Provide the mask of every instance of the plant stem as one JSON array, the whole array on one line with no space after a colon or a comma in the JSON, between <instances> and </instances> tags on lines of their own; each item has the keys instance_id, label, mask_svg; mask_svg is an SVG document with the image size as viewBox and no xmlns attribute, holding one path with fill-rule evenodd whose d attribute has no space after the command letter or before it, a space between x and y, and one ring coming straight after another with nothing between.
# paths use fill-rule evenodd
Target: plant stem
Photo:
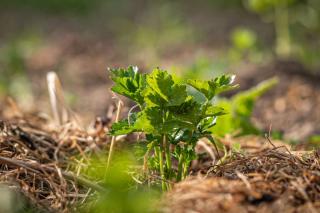
<instances>
[{"instance_id":1,"label":"plant stem","mask_svg":"<svg viewBox=\"0 0 320 213\"><path fill-rule=\"evenodd\" d=\"M165 191L166 191L165 173L164 172L163 156L163 150L161 144L160 144L159 148L156 149L159 149L158 152L160 172L162 185L162 190Z\"/></svg>"},{"instance_id":2,"label":"plant stem","mask_svg":"<svg viewBox=\"0 0 320 213\"><path fill-rule=\"evenodd\" d=\"M116 137L114 136L112 136L111 143L108 156L107 165L107 170L108 170L112 156L115 142ZM118 101L117 111L116 115L115 122L118 122L119 120L121 110L121 106L122 106L121 100Z\"/></svg>"},{"instance_id":3,"label":"plant stem","mask_svg":"<svg viewBox=\"0 0 320 213\"><path fill-rule=\"evenodd\" d=\"M170 149L170 145L167 140L165 133L163 136L163 146L165 150L165 154L166 162L167 170L168 174L167 175L169 180L171 176L172 165L171 160Z\"/></svg>"},{"instance_id":4,"label":"plant stem","mask_svg":"<svg viewBox=\"0 0 320 213\"><path fill-rule=\"evenodd\" d=\"M183 165L184 158L183 153L181 153L178 160L178 168L177 177L177 181L181 181L182 177Z\"/></svg>"},{"instance_id":5,"label":"plant stem","mask_svg":"<svg viewBox=\"0 0 320 213\"><path fill-rule=\"evenodd\" d=\"M183 163L183 176L182 174L183 180L187 177L189 165L190 163L191 162L187 161Z\"/></svg>"}]
</instances>

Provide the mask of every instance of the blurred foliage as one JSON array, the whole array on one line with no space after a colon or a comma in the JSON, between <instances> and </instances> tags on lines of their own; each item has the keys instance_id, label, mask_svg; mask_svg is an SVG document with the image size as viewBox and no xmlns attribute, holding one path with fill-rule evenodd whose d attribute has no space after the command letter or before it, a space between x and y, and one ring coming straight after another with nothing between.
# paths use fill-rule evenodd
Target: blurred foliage
<instances>
[{"instance_id":1,"label":"blurred foliage","mask_svg":"<svg viewBox=\"0 0 320 213\"><path fill-rule=\"evenodd\" d=\"M115 153L112 163L108 169L106 167L106 158L103 156L97 156L96 158L92 158L84 173L93 180L97 181L105 187L106 192L98 195L84 205L79 208L79 212L87 212L102 213L106 212L119 213L131 213L152 212L156 212L155 205L156 205L156 201L159 197L159 191L134 180L134 176L138 175L133 171L136 171L137 165L135 156L132 154L135 150L128 150L126 151L122 150Z\"/></svg>"},{"instance_id":2,"label":"blurred foliage","mask_svg":"<svg viewBox=\"0 0 320 213\"><path fill-rule=\"evenodd\" d=\"M148 65L154 66L159 64L159 59L164 55L169 55L170 51L174 51L187 44L191 45L195 40L198 34L194 32L194 28L188 24L183 13L179 9L180 5L174 2L162 1L144 5L141 13L132 19L128 18L128 14L123 17L118 17L117 23L111 23L118 44L120 44L121 49L127 49L129 50L128 54L136 61L148 61Z\"/></svg>"},{"instance_id":3,"label":"blurred foliage","mask_svg":"<svg viewBox=\"0 0 320 213\"><path fill-rule=\"evenodd\" d=\"M294 0L248 0L248 8L255 12L263 15L267 14L271 18L274 25L275 32L276 36L276 43L275 48L276 52L279 57L287 57L291 55L291 48L292 50L291 43L290 33L289 12L289 7L293 4Z\"/></svg>"},{"instance_id":4,"label":"blurred foliage","mask_svg":"<svg viewBox=\"0 0 320 213\"><path fill-rule=\"evenodd\" d=\"M261 21L273 22L275 34L275 51L279 57L294 57L302 61L311 68L316 68L320 66L318 49L320 40L317 36L320 29L320 1L316 0L231 0L201 0L197 1L185 0L170 1L166 0L153 1L149 0L139 0L135 1L125 0L93 0L89 1L83 0L0 0L3 11L7 8L20 9L30 8L34 11L60 13L80 14L89 12L94 16L101 27L111 32L112 36L121 52L125 52L135 61L147 61L150 66L158 65L162 56L167 57L178 52L181 47L190 46L206 37L198 26L192 25L192 19L200 14L202 9L225 10L232 8L242 13L245 9L261 15ZM256 51L259 38L249 26L243 27L239 26L231 34L232 46L228 57L233 59L222 63L231 63L236 62L244 58L258 62L263 56ZM271 48L268 44L264 46L268 54ZM212 21L208 16L208 22ZM238 45L250 45L241 47ZM250 42L245 44L242 42Z\"/></svg>"},{"instance_id":5,"label":"blurred foliage","mask_svg":"<svg viewBox=\"0 0 320 213\"><path fill-rule=\"evenodd\" d=\"M227 71L243 63L259 64L266 61L270 59L269 53L262 48L258 41L258 38L255 32L245 27L238 27L233 30L230 36L230 40L231 44L227 50L222 51L213 58L203 55L197 56L194 61L190 64L185 66L176 66L171 69L177 73L181 72L180 70L184 70L181 74L184 78L205 79L210 78L214 75L219 75L223 74Z\"/></svg>"},{"instance_id":6,"label":"blurred foliage","mask_svg":"<svg viewBox=\"0 0 320 213\"><path fill-rule=\"evenodd\" d=\"M228 134L246 135L247 134L257 134L261 132L251 123L251 118L255 103L257 99L271 88L278 82L277 78L273 78L262 82L256 86L246 91L240 92L233 96L231 99L221 98L217 100L217 106L224 108L228 114L222 116L217 119L217 124L213 127L212 127L214 134L221 136Z\"/></svg>"},{"instance_id":7,"label":"blurred foliage","mask_svg":"<svg viewBox=\"0 0 320 213\"><path fill-rule=\"evenodd\" d=\"M206 4L208 4L214 7L221 7L225 8L230 7L241 7L242 1L243 0L227 0L229 1L223 0L201 0Z\"/></svg>"},{"instance_id":8,"label":"blurred foliage","mask_svg":"<svg viewBox=\"0 0 320 213\"><path fill-rule=\"evenodd\" d=\"M25 63L26 59L32 52L36 48L40 41L39 37L32 33L30 34L24 34L17 37L13 39L5 45L0 47L0 71L1 75L0 82L0 96L9 95L17 99L23 104L32 101L32 97L31 84L27 76Z\"/></svg>"},{"instance_id":9,"label":"blurred foliage","mask_svg":"<svg viewBox=\"0 0 320 213\"><path fill-rule=\"evenodd\" d=\"M320 135L314 135L310 137L308 141L308 145L309 145L313 148L319 148L320 146Z\"/></svg>"},{"instance_id":10,"label":"blurred foliage","mask_svg":"<svg viewBox=\"0 0 320 213\"><path fill-rule=\"evenodd\" d=\"M248 0L248 5L250 9L256 12L261 13L266 12L272 10L274 10L275 7L285 6L289 6L293 4L296 1L294 0Z\"/></svg>"},{"instance_id":11,"label":"blurred foliage","mask_svg":"<svg viewBox=\"0 0 320 213\"><path fill-rule=\"evenodd\" d=\"M254 64L259 64L263 61L267 61L269 57L267 51L263 50L263 49L259 43L258 40L257 34L252 30L246 27L236 27L231 33L230 39L231 41L231 45L228 51L227 56L228 64L232 65L236 65L240 63L247 62Z\"/></svg>"},{"instance_id":12,"label":"blurred foliage","mask_svg":"<svg viewBox=\"0 0 320 213\"><path fill-rule=\"evenodd\" d=\"M248 29L244 28L238 28L234 30L231 35L231 40L234 47L241 51L245 51L254 47L255 47L257 40L256 34L252 31Z\"/></svg>"},{"instance_id":13,"label":"blurred foliage","mask_svg":"<svg viewBox=\"0 0 320 213\"><path fill-rule=\"evenodd\" d=\"M204 56L198 56L193 63L187 66L183 67L174 67L172 70L176 73L183 69L183 73L179 73L186 79L204 79L211 78L213 74L219 76L217 75L222 75L227 69L228 66L225 59L219 57L212 59L208 57Z\"/></svg>"},{"instance_id":14,"label":"blurred foliage","mask_svg":"<svg viewBox=\"0 0 320 213\"><path fill-rule=\"evenodd\" d=\"M261 15L262 19L273 23L275 32L275 50L278 56L284 58L292 57L297 59L304 63L309 68L313 69L318 68L319 70L320 63L318 62L319 56L318 50L320 46L320 40L318 36L320 29L320 1L316 0L304 0L300 1L296 0L246 0L246 5L248 9Z\"/></svg>"}]
</instances>

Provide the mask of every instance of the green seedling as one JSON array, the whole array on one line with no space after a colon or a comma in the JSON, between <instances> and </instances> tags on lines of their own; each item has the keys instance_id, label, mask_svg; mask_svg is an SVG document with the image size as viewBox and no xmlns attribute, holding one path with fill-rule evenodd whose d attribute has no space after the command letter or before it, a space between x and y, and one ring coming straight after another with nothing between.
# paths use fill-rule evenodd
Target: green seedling
<instances>
[{"instance_id":1,"label":"green seedling","mask_svg":"<svg viewBox=\"0 0 320 213\"><path fill-rule=\"evenodd\" d=\"M190 163L196 157L195 148L197 141L201 138L205 137L214 143L211 129L216 123L216 118L226 113L223 108L213 105L213 99L220 93L234 88L237 85L233 85L234 76L223 75L214 79L206 81L198 80L181 80L165 71L158 68L153 70L150 74L145 74L139 73L137 67L130 67L126 69L111 69L111 78L114 82L113 91L130 99L135 102L140 109L138 112L131 112L126 119L113 124L109 134L114 135L123 135L135 132L142 132L146 135L147 149L147 156L149 160L149 166L161 175L162 185L163 190L169 189L168 180L180 181L186 177L188 173Z\"/></svg>"}]
</instances>

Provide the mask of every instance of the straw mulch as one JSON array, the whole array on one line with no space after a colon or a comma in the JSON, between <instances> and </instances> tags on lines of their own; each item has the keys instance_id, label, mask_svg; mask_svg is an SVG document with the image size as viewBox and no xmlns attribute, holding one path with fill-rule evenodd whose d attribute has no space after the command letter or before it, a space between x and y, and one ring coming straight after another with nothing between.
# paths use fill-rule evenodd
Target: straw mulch
<instances>
[{"instance_id":1,"label":"straw mulch","mask_svg":"<svg viewBox=\"0 0 320 213\"><path fill-rule=\"evenodd\" d=\"M162 212L233 212L237 213L248 212L307 212L314 213L319 212L320 206L320 151L308 152L291 152L284 146L276 146L270 141L270 147L261 150L248 153L231 153L224 161L212 166L206 177L191 178L175 185L174 189L165 196L164 201L165 208Z\"/></svg>"},{"instance_id":2,"label":"straw mulch","mask_svg":"<svg viewBox=\"0 0 320 213\"><path fill-rule=\"evenodd\" d=\"M79 126L72 122L57 126L53 125L50 119L46 116L42 114L24 114L11 102L11 107L3 107L0 111L0 182L7 185L16 192L23 195L30 204L46 212L70 212L72 208L81 203L85 202L89 195L95 191L104 190L98 184L90 181L85 178L80 176L84 162L91 154L99 152L101 147L108 141L105 134L106 123L99 118L90 130L82 130Z\"/></svg>"}]
</instances>

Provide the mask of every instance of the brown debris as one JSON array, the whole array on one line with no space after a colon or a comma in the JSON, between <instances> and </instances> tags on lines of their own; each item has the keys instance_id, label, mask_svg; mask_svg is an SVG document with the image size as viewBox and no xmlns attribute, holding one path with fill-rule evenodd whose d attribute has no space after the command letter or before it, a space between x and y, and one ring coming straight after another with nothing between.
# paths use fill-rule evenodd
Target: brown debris
<instances>
[{"instance_id":1,"label":"brown debris","mask_svg":"<svg viewBox=\"0 0 320 213\"><path fill-rule=\"evenodd\" d=\"M107 140L105 132L106 124L102 122L102 118L97 120L92 130L83 130L71 122L58 127L53 128L49 120L38 114L26 114L9 111L10 113L0 110L0 182L8 185L24 195L31 204L48 212L70 212L70 207L76 207L77 204L88 199L89 193L99 190L104 190L96 183L92 182L84 177L79 176L77 171L81 171L81 164L77 163L77 158L81 157L85 160L94 153L99 152Z\"/></svg>"},{"instance_id":2,"label":"brown debris","mask_svg":"<svg viewBox=\"0 0 320 213\"><path fill-rule=\"evenodd\" d=\"M209 170L207 178L199 177L190 179L175 185L174 189L165 196L164 202L165 207L163 212L234 212L238 213L245 212L307 212L314 213L319 211L320 205L320 160L318 152L299 154L291 154L288 149L283 147L276 147L261 150L254 153L234 153L228 157L224 162L216 165Z\"/></svg>"}]
</instances>

